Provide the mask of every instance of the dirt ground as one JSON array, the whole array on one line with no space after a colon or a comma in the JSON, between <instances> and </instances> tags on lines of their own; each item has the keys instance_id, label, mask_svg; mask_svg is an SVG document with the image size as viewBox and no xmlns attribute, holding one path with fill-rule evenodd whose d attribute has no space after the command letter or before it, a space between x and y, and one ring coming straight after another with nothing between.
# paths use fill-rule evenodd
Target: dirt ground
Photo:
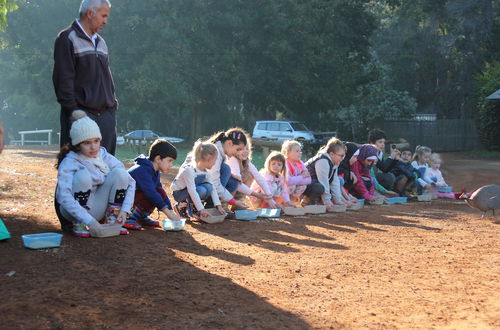
<instances>
[{"instance_id":1,"label":"dirt ground","mask_svg":"<svg viewBox=\"0 0 500 330\"><path fill-rule=\"evenodd\" d=\"M250 222L230 220L214 225L190 222L182 232L164 232L156 228L132 233L128 236L99 239L83 239L65 235L59 249L30 250L22 247L21 234L59 231L58 222L53 209L53 194L57 174L53 167L55 150L33 149L6 149L0 156L0 215L14 237L0 244L0 329L82 328L187 329L197 328L296 329L319 328L348 329L434 328L455 329L500 329L500 261L499 216L480 220L480 214L460 201L444 200L393 206L368 206L359 211L310 217L290 217ZM444 172L447 182L455 187L471 189L490 183L500 184L500 160L468 160L457 154L444 154ZM163 178L164 184L173 177L171 173Z\"/></svg>"}]
</instances>

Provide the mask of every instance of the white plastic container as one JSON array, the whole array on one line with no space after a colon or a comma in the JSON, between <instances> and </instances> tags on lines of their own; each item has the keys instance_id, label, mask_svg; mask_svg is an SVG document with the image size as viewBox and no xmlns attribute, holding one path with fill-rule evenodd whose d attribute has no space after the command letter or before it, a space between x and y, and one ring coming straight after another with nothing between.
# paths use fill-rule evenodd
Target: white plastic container
<instances>
[{"instance_id":1,"label":"white plastic container","mask_svg":"<svg viewBox=\"0 0 500 330\"><path fill-rule=\"evenodd\" d=\"M420 195L417 195L418 202L419 201L431 201L433 196L431 195L433 194L424 194Z\"/></svg>"},{"instance_id":2,"label":"white plastic container","mask_svg":"<svg viewBox=\"0 0 500 330\"><path fill-rule=\"evenodd\" d=\"M227 215L221 215L217 209L215 208L208 208L210 209L205 209L206 212L210 214L210 216L205 218L201 217L201 220L207 223L212 223L210 224L216 223L220 223L224 221L226 216Z\"/></svg>"},{"instance_id":3,"label":"white plastic container","mask_svg":"<svg viewBox=\"0 0 500 330\"><path fill-rule=\"evenodd\" d=\"M298 216L305 215L306 212L304 208L300 207L285 207L284 209L284 213L285 215Z\"/></svg>"},{"instance_id":4,"label":"white plastic container","mask_svg":"<svg viewBox=\"0 0 500 330\"><path fill-rule=\"evenodd\" d=\"M90 229L91 235L91 237L100 238L111 237L120 235L120 231L122 227L122 224L118 223L113 223L115 224L102 224L103 229L101 234L98 234Z\"/></svg>"},{"instance_id":5,"label":"white plastic container","mask_svg":"<svg viewBox=\"0 0 500 330\"><path fill-rule=\"evenodd\" d=\"M304 207L306 214L321 214L326 213L326 205L306 205Z\"/></svg>"},{"instance_id":6,"label":"white plastic container","mask_svg":"<svg viewBox=\"0 0 500 330\"><path fill-rule=\"evenodd\" d=\"M332 205L332 206L329 211L331 213L335 213L346 212L347 207L345 206L347 205Z\"/></svg>"}]
</instances>

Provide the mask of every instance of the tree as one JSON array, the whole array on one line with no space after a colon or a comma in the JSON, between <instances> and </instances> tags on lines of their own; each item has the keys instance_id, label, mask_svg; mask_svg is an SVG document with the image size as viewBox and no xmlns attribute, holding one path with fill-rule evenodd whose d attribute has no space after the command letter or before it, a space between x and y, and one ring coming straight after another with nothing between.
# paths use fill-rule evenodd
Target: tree
<instances>
[{"instance_id":1,"label":"tree","mask_svg":"<svg viewBox=\"0 0 500 330\"><path fill-rule=\"evenodd\" d=\"M390 77L390 72L388 67L380 62L375 55L371 61L363 66L366 75L374 77L370 81L357 87L353 103L346 107L341 108L338 115L341 120L350 128L351 138L355 141L359 141L365 137L371 122L383 119L403 119L411 117L415 112L417 105L416 101L405 91L400 91L393 88L393 84Z\"/></svg>"},{"instance_id":2,"label":"tree","mask_svg":"<svg viewBox=\"0 0 500 330\"><path fill-rule=\"evenodd\" d=\"M484 99L488 96L500 88L500 62L497 61L487 65L484 71L476 77L476 89L475 93L477 105L476 110L476 121L481 142L486 149L500 151L500 100L493 100L491 101Z\"/></svg>"},{"instance_id":3,"label":"tree","mask_svg":"<svg viewBox=\"0 0 500 330\"><path fill-rule=\"evenodd\" d=\"M4 30L6 28L7 24L7 13L15 10L19 7L15 4L15 0L0 0L0 31Z\"/></svg>"}]
</instances>

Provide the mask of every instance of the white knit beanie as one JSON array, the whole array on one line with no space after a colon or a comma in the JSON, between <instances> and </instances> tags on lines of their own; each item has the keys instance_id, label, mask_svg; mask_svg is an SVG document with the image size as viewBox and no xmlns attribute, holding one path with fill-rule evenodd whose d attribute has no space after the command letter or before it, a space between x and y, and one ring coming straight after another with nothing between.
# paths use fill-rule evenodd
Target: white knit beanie
<instances>
[{"instance_id":1,"label":"white knit beanie","mask_svg":"<svg viewBox=\"0 0 500 330\"><path fill-rule=\"evenodd\" d=\"M80 110L77 110L72 113L71 117L72 123L71 127L70 132L71 141L72 145L76 145L86 140L94 138L98 138L102 139L101 133L99 128L95 121L88 117L84 111Z\"/></svg>"}]
</instances>

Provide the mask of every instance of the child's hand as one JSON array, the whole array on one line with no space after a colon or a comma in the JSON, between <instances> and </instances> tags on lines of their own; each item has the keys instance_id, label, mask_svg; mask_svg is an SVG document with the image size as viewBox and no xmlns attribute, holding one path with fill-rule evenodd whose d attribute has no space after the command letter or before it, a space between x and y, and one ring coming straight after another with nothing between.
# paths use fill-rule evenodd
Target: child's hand
<instances>
[{"instance_id":1,"label":"child's hand","mask_svg":"<svg viewBox=\"0 0 500 330\"><path fill-rule=\"evenodd\" d=\"M180 216L171 210L167 208L161 211L171 220L175 221L179 221L181 218Z\"/></svg>"},{"instance_id":2,"label":"child's hand","mask_svg":"<svg viewBox=\"0 0 500 330\"><path fill-rule=\"evenodd\" d=\"M248 207L245 203L237 199L233 205L231 205L231 210L240 210L247 209Z\"/></svg>"},{"instance_id":3,"label":"child's hand","mask_svg":"<svg viewBox=\"0 0 500 330\"><path fill-rule=\"evenodd\" d=\"M269 203L268 204L269 208L274 209L278 208L277 204L273 201L275 200L271 200L267 202Z\"/></svg>"},{"instance_id":4,"label":"child's hand","mask_svg":"<svg viewBox=\"0 0 500 330\"><path fill-rule=\"evenodd\" d=\"M206 218L210 217L210 214L205 210L200 210L199 213L201 218Z\"/></svg>"},{"instance_id":5,"label":"child's hand","mask_svg":"<svg viewBox=\"0 0 500 330\"><path fill-rule=\"evenodd\" d=\"M399 196L399 194L393 191L388 190L385 195L389 197L395 197Z\"/></svg>"},{"instance_id":6,"label":"child's hand","mask_svg":"<svg viewBox=\"0 0 500 330\"><path fill-rule=\"evenodd\" d=\"M264 200L271 198L272 196L257 192L253 191L251 195L257 198Z\"/></svg>"},{"instance_id":7,"label":"child's hand","mask_svg":"<svg viewBox=\"0 0 500 330\"><path fill-rule=\"evenodd\" d=\"M399 159L401 155L401 152L397 149L393 149L391 153L391 156L390 157L394 159Z\"/></svg>"},{"instance_id":8,"label":"child's hand","mask_svg":"<svg viewBox=\"0 0 500 330\"><path fill-rule=\"evenodd\" d=\"M221 215L225 215L227 214L223 207L221 205L217 205L216 208Z\"/></svg>"},{"instance_id":9,"label":"child's hand","mask_svg":"<svg viewBox=\"0 0 500 330\"><path fill-rule=\"evenodd\" d=\"M124 223L128 217L128 214L126 212L122 211L120 211L117 217L117 218L116 222L119 223Z\"/></svg>"},{"instance_id":10,"label":"child's hand","mask_svg":"<svg viewBox=\"0 0 500 330\"><path fill-rule=\"evenodd\" d=\"M353 182L353 184L356 184L357 182L358 181L356 176L354 172L350 172L351 179Z\"/></svg>"}]
</instances>

